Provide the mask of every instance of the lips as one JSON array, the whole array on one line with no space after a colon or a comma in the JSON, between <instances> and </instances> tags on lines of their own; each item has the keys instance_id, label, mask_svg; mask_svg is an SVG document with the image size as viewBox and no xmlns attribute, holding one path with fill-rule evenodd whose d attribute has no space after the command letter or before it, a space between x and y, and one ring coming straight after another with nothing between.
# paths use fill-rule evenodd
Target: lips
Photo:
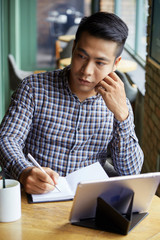
<instances>
[{"instance_id":1,"label":"lips","mask_svg":"<svg viewBox=\"0 0 160 240\"><path fill-rule=\"evenodd\" d=\"M91 84L91 82L87 80L79 78L79 81L83 84L87 85Z\"/></svg>"}]
</instances>

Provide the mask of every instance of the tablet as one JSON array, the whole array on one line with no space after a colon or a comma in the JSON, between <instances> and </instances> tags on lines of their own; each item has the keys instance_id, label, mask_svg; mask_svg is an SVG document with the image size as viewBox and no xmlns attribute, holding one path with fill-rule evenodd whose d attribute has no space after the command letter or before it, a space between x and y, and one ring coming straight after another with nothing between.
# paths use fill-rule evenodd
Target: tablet
<instances>
[{"instance_id":1,"label":"tablet","mask_svg":"<svg viewBox=\"0 0 160 240\"><path fill-rule=\"evenodd\" d=\"M152 199L155 194L160 182L160 172L156 172L154 173L146 173L137 175L121 176L110 178L104 181L88 182L82 182L78 184L71 211L69 220L72 223L81 221L81 219L94 218L96 213L97 198L102 195L106 199L108 203L115 207L123 214L126 214L128 207L128 201L131 192L134 193L133 205L132 210L133 213L142 213L147 212L150 206Z\"/></svg>"}]
</instances>

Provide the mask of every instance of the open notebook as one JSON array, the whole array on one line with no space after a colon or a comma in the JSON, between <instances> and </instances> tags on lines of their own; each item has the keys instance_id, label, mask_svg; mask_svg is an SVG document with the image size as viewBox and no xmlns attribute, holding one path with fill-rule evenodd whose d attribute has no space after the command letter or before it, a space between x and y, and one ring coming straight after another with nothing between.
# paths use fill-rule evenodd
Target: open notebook
<instances>
[{"instance_id":1,"label":"open notebook","mask_svg":"<svg viewBox=\"0 0 160 240\"><path fill-rule=\"evenodd\" d=\"M29 195L29 202L32 203L41 202L60 201L69 200L73 199L75 194L78 183L82 182L83 181L91 181L104 180L108 178L108 176L99 162L97 162L95 163L90 165L82 168L69 174L65 177L59 177L58 184L56 185L60 191L59 192L56 188L52 191L45 194L35 194Z\"/></svg>"}]
</instances>

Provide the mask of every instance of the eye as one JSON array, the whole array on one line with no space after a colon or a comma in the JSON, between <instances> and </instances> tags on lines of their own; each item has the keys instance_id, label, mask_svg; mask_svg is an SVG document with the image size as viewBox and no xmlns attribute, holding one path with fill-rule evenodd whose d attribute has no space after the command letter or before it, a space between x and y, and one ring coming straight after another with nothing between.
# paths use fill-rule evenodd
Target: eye
<instances>
[{"instance_id":1,"label":"eye","mask_svg":"<svg viewBox=\"0 0 160 240\"><path fill-rule=\"evenodd\" d=\"M103 62L96 62L97 65L102 66L107 65Z\"/></svg>"},{"instance_id":2,"label":"eye","mask_svg":"<svg viewBox=\"0 0 160 240\"><path fill-rule=\"evenodd\" d=\"M86 56L82 55L83 54L78 53L78 57L80 57L82 59L86 59Z\"/></svg>"},{"instance_id":3,"label":"eye","mask_svg":"<svg viewBox=\"0 0 160 240\"><path fill-rule=\"evenodd\" d=\"M83 55L78 53L78 57L82 58L83 59L86 57L84 56Z\"/></svg>"}]
</instances>

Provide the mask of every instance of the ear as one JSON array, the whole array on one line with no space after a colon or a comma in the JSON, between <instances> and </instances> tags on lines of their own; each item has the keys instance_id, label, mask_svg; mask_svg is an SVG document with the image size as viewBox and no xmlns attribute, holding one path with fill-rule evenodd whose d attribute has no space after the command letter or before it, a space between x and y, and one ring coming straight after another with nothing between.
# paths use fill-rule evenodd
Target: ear
<instances>
[{"instance_id":1,"label":"ear","mask_svg":"<svg viewBox=\"0 0 160 240\"><path fill-rule=\"evenodd\" d=\"M113 70L114 72L116 70L118 65L122 58L121 57L120 55L119 57L117 57L114 63Z\"/></svg>"}]
</instances>

